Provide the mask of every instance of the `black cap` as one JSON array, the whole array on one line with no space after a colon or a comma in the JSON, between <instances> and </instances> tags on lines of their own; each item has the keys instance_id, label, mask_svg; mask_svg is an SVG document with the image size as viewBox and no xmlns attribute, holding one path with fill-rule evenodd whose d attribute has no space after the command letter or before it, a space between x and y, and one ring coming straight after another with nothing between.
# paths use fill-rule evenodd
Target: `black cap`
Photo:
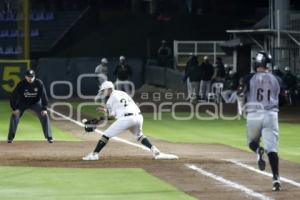
<instances>
[{"instance_id":1,"label":"black cap","mask_svg":"<svg viewBox=\"0 0 300 200\"><path fill-rule=\"evenodd\" d=\"M27 70L25 74L25 76L30 77L35 77L35 74L34 70L30 70L32 69L28 70Z\"/></svg>"}]
</instances>

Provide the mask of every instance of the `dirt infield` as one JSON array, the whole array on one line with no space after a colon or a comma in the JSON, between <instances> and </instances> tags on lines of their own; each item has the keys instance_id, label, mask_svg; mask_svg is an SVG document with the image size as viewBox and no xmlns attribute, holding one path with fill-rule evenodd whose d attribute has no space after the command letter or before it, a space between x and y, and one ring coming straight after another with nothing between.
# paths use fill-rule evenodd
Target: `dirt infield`
<instances>
[{"instance_id":1,"label":"dirt infield","mask_svg":"<svg viewBox=\"0 0 300 200\"><path fill-rule=\"evenodd\" d=\"M271 192L271 178L241 167L227 160L232 159L256 168L256 156L252 153L247 152L223 145L186 144L170 143L152 139L153 143L157 146L164 152L177 154L181 159L173 161L162 161L154 160L149 152L139 148L112 139L102 153L99 161L82 161L81 157L87 153L92 151L100 136L97 134L83 134L83 129L68 121L53 121L52 123L67 133L75 136L83 140L78 142L64 142L56 141L52 145L45 142L25 142L17 141L11 145L4 142L0 142L0 165L5 166L20 166L53 167L88 168L142 168L151 174L158 177L179 189L197 198L202 199L214 200L219 199L278 199L287 200L299 199L300 193L300 187L288 183L282 182L283 190L280 192ZM263 194L266 198L256 198L247 194L240 190L232 188L227 185L188 168L189 163L210 173L243 186L251 190L256 193ZM295 181L300 183L300 165L288 161L280 160L280 166L281 176ZM134 137L128 133L123 133L121 138L131 142L135 142ZM268 165L266 171L271 172Z\"/></svg>"},{"instance_id":2,"label":"dirt infield","mask_svg":"<svg viewBox=\"0 0 300 200\"><path fill-rule=\"evenodd\" d=\"M86 168L142 168L151 174L158 177L185 192L195 197L203 199L255 199L240 191L229 187L225 185L191 170L186 167L186 164L193 164L224 178L233 181L273 199L299 199L300 193L299 187L293 186L287 183L283 183L283 190L277 193L271 192L271 180L270 178L239 167L229 162L223 160L233 158L255 167L255 156L247 152L244 152L233 148L221 145L205 145L175 144L158 141L154 141L163 151L178 154L181 158L176 161L159 161L152 158L149 152L112 140L104 150L100 160L98 161L81 161L81 157L93 149L96 142L94 139L96 135L80 135L85 139L94 141L70 142L56 142L52 145L45 142L16 142L12 144L0 142L0 165L5 166L67 167ZM281 175L299 182L300 178L300 165L285 161L281 161ZM124 134L124 139L131 136Z\"/></svg>"}]
</instances>

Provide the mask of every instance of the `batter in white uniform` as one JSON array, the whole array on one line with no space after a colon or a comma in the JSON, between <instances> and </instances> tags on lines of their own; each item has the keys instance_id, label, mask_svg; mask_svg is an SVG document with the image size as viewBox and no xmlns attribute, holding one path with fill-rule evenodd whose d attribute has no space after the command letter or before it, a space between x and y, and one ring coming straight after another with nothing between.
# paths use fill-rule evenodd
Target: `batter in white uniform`
<instances>
[{"instance_id":1,"label":"batter in white uniform","mask_svg":"<svg viewBox=\"0 0 300 200\"><path fill-rule=\"evenodd\" d=\"M176 155L161 153L158 148L151 144L148 138L144 136L142 131L143 121L143 117L139 108L128 94L122 91L116 90L115 91L113 83L109 81L106 81L101 85L100 90L108 99L106 103L106 108L100 107L97 110L108 114L108 116L112 116L116 118L116 120L109 128L105 130L103 135L96 146L93 152L89 153L87 156L83 157L83 160L99 160L99 153L108 142L110 138L118 135L127 130L134 134L138 142L150 149L154 158L157 159L179 159Z\"/></svg>"}]
</instances>

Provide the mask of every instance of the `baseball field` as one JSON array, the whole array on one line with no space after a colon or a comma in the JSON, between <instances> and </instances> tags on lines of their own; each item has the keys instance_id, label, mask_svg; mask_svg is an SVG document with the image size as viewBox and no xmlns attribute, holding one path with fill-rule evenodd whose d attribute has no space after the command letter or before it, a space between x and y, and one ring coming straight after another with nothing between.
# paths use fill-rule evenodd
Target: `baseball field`
<instances>
[{"instance_id":1,"label":"baseball field","mask_svg":"<svg viewBox=\"0 0 300 200\"><path fill-rule=\"evenodd\" d=\"M190 120L174 120L170 113L162 113L162 120L154 120L151 113L144 113L144 132L161 151L178 155L180 160L154 160L149 152L136 145L135 138L129 133L125 133L110 141L102 153L99 161L82 161L81 157L92 151L100 135L96 133L92 134L85 134L79 122L75 123L75 115L68 116L67 112L63 109L56 110L65 120L52 120L52 129L55 141L53 144L48 144L43 137L41 126L38 120L33 113L27 112L21 120L14 143L8 145L6 141L10 112L9 102L0 100L0 199L9 199L13 200L24 199L62 199L192 199L299 199L300 193L300 122L297 108L293 108L292 113L288 108L284 109L280 115L280 136L279 155L281 156L280 167L283 188L282 192L272 192L269 165L264 173L256 169L256 156L247 149L245 133L245 120L224 120L220 119L205 121L194 118ZM86 118L96 116L95 107L90 106L82 109L82 113ZM177 112L175 116L184 117L190 114L183 112ZM72 102L75 111L79 103Z\"/></svg>"}]
</instances>

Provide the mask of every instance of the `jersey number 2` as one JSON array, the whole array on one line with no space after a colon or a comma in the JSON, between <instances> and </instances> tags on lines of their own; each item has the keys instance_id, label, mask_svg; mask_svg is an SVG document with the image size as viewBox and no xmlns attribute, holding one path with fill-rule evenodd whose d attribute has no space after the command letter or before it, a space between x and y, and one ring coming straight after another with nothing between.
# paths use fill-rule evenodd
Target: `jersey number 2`
<instances>
[{"instance_id":1,"label":"jersey number 2","mask_svg":"<svg viewBox=\"0 0 300 200\"><path fill-rule=\"evenodd\" d=\"M123 107L127 107L127 105L128 105L126 100L125 99L121 99L120 102L121 103L125 106Z\"/></svg>"}]
</instances>

